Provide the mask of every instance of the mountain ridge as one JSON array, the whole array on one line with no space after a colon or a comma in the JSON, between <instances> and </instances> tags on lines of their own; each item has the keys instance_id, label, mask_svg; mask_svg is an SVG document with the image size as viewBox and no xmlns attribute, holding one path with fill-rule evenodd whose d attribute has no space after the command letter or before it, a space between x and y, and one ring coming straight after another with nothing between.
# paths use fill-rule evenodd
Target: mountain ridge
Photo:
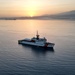
<instances>
[{"instance_id":1,"label":"mountain ridge","mask_svg":"<svg viewBox=\"0 0 75 75\"><path fill-rule=\"evenodd\" d=\"M64 19L75 20L75 10L71 10L73 11L69 11L56 14L52 15L48 14L40 16L28 17L27 16L23 17L6 17L0 18L2 20L11 20L24 19L40 19L38 20L43 19L45 20L50 19Z\"/></svg>"}]
</instances>

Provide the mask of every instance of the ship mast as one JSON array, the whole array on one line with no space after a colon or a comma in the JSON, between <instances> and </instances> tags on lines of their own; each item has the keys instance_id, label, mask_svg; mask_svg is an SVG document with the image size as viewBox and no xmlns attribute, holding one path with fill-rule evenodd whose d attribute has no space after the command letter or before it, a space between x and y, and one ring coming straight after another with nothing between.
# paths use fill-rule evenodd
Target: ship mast
<instances>
[{"instance_id":1,"label":"ship mast","mask_svg":"<svg viewBox=\"0 0 75 75\"><path fill-rule=\"evenodd\" d=\"M39 39L38 30L37 32L36 39L38 40Z\"/></svg>"}]
</instances>

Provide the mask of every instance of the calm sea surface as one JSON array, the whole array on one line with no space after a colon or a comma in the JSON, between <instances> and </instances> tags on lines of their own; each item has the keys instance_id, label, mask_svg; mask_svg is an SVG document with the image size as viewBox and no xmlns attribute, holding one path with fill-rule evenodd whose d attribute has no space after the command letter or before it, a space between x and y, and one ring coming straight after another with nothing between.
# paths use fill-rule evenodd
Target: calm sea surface
<instances>
[{"instance_id":1,"label":"calm sea surface","mask_svg":"<svg viewBox=\"0 0 75 75\"><path fill-rule=\"evenodd\" d=\"M57 20L15 20L13 21L9 20L5 21L0 20L0 75L75 75L75 21ZM41 38L42 37L46 37L49 42L51 42L55 43L54 51L45 50L45 51L41 49L37 48L35 48L24 46L18 44L18 40L26 38L31 38L35 36L38 29Z\"/></svg>"}]
</instances>

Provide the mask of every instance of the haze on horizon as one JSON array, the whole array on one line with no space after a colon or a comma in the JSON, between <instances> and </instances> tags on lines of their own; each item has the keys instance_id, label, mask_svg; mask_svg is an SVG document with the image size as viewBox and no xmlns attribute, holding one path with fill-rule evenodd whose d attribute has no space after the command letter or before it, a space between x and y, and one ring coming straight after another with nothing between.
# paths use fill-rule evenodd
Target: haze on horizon
<instances>
[{"instance_id":1,"label":"haze on horizon","mask_svg":"<svg viewBox=\"0 0 75 75\"><path fill-rule=\"evenodd\" d=\"M32 16L30 17L34 16L37 16L47 14L54 14L67 11L74 10L75 10L75 0L0 0L0 17L5 17L9 16L7 17L16 16Z\"/></svg>"}]
</instances>

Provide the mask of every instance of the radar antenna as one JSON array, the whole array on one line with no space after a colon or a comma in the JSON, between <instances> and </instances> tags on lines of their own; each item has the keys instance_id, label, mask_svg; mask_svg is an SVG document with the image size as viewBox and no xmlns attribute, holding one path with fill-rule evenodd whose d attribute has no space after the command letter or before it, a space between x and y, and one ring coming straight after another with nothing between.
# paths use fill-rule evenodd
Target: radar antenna
<instances>
[{"instance_id":1,"label":"radar antenna","mask_svg":"<svg viewBox=\"0 0 75 75\"><path fill-rule=\"evenodd\" d=\"M38 32L37 30L37 34L36 37L38 41L39 38Z\"/></svg>"}]
</instances>

